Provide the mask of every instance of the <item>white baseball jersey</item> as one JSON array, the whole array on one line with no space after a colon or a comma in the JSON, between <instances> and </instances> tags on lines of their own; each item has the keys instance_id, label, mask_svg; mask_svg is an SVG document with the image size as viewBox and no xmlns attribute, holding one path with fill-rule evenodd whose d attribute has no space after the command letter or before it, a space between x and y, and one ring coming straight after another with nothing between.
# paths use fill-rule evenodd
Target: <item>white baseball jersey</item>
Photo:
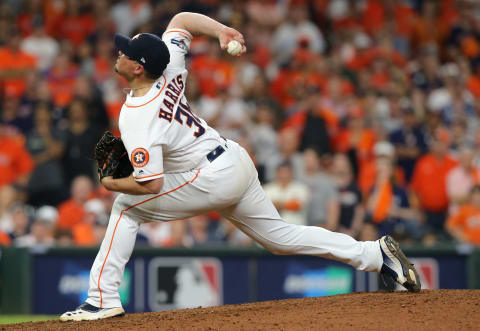
<instances>
[{"instance_id":1,"label":"white baseball jersey","mask_svg":"<svg viewBox=\"0 0 480 331\"><path fill-rule=\"evenodd\" d=\"M170 61L164 73L144 96L134 98L130 92L120 112L119 125L121 136L134 168L134 178L138 181L145 181L161 177L166 173L175 173L187 171L193 169L204 159L206 155L221 143L221 139L218 133L193 113L184 94L188 72L185 67L185 55L188 53L192 36L188 31L177 29L170 29L165 32L162 38L170 51Z\"/></svg>"},{"instance_id":2,"label":"white baseball jersey","mask_svg":"<svg viewBox=\"0 0 480 331\"><path fill-rule=\"evenodd\" d=\"M184 95L187 72L185 68L185 55L189 48L191 36L187 31L175 29L166 31L162 38L170 50L170 63L162 76L146 95L139 97L128 96L120 115L119 124L125 146L130 155L136 180L142 181L165 176L162 190L158 194L140 195L119 194L114 202L106 234L91 270L87 303L100 308L122 307L118 290L122 280L125 266L131 255L140 224L144 222L184 219L211 211L217 211L250 237L273 252L283 254L304 254L320 256L348 263L359 270L380 271L383 261L378 242L360 242L344 234L335 233L319 227L311 227L288 224L282 219L260 184L256 169L246 150L233 141L221 139L216 131L208 127L206 123L193 114ZM221 144L223 148L215 157L207 159L207 155Z\"/></svg>"}]
</instances>

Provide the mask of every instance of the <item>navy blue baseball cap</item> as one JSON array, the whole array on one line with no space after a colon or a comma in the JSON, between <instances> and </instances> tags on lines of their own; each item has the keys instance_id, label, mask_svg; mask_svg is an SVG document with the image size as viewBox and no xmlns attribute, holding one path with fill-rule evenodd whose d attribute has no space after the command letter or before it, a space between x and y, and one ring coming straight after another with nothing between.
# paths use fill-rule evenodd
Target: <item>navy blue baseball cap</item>
<instances>
[{"instance_id":1,"label":"navy blue baseball cap","mask_svg":"<svg viewBox=\"0 0 480 331\"><path fill-rule=\"evenodd\" d=\"M119 34L115 34L114 39L114 44L120 51L131 59L134 60L143 65L146 71L155 75L161 75L170 61L170 56L169 51L165 43L156 35L148 33L141 33L132 38Z\"/></svg>"}]
</instances>

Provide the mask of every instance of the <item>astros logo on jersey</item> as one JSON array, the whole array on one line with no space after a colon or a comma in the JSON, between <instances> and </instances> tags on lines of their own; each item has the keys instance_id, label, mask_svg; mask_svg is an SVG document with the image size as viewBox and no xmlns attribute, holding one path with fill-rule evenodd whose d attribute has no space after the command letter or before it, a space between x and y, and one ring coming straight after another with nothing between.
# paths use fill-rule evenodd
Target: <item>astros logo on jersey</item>
<instances>
[{"instance_id":1,"label":"astros logo on jersey","mask_svg":"<svg viewBox=\"0 0 480 331\"><path fill-rule=\"evenodd\" d=\"M138 167L143 167L148 163L149 159L149 155L146 149L142 148L138 148L134 149L131 155L131 162L133 166Z\"/></svg>"}]
</instances>

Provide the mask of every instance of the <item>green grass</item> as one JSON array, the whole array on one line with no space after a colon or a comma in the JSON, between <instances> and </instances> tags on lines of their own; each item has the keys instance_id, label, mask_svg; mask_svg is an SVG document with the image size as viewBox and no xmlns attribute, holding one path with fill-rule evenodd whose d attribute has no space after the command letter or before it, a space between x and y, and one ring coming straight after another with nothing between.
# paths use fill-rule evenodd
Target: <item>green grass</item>
<instances>
[{"instance_id":1,"label":"green grass","mask_svg":"<svg viewBox=\"0 0 480 331\"><path fill-rule=\"evenodd\" d=\"M0 315L0 324L4 324L19 323L24 322L41 321L54 320L58 319L58 316L50 315Z\"/></svg>"}]
</instances>

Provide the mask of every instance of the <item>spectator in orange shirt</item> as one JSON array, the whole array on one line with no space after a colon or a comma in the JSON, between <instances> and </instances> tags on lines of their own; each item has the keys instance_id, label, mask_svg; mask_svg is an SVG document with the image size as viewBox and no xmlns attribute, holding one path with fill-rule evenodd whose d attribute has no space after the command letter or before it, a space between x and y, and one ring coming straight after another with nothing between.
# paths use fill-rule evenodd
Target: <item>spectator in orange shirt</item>
<instances>
[{"instance_id":1,"label":"spectator in orange shirt","mask_svg":"<svg viewBox=\"0 0 480 331\"><path fill-rule=\"evenodd\" d=\"M84 207L85 211L85 215L82 221L73 227L73 235L75 244L79 246L92 246L99 245L103 239L106 230L106 226L108 223L108 219L103 202L98 199L91 199L85 203Z\"/></svg>"},{"instance_id":2,"label":"spectator in orange shirt","mask_svg":"<svg viewBox=\"0 0 480 331\"><path fill-rule=\"evenodd\" d=\"M71 60L66 52L59 54L54 61L53 65L46 74L46 78L50 92L53 98L54 104L59 107L65 107L72 101L74 84L79 72L77 67Z\"/></svg>"},{"instance_id":3,"label":"spectator in orange shirt","mask_svg":"<svg viewBox=\"0 0 480 331\"><path fill-rule=\"evenodd\" d=\"M474 186L470 195L470 203L464 205L452 216L447 220L447 229L451 235L459 241L472 244L480 247L480 186Z\"/></svg>"},{"instance_id":4,"label":"spectator in orange shirt","mask_svg":"<svg viewBox=\"0 0 480 331\"><path fill-rule=\"evenodd\" d=\"M439 127L435 132L433 139L430 146L430 152L418 160L414 170L411 185L413 191L425 213L425 218L427 226L435 233L443 233L444 225L446 219L448 206L448 200L446 180L448 172L457 165L456 161L447 155L450 141L450 136L447 130Z\"/></svg>"},{"instance_id":5,"label":"spectator in orange shirt","mask_svg":"<svg viewBox=\"0 0 480 331\"><path fill-rule=\"evenodd\" d=\"M60 38L67 39L75 46L79 46L87 37L94 29L95 25L94 17L89 13L85 12L85 5L84 8L80 8L80 2L76 1L66 1L66 15L62 17L56 32ZM83 9L83 12L80 11Z\"/></svg>"},{"instance_id":6,"label":"spectator in orange shirt","mask_svg":"<svg viewBox=\"0 0 480 331\"><path fill-rule=\"evenodd\" d=\"M288 69L284 69L279 72L273 80L271 84L271 92L276 99L286 108L295 108L297 103L302 104L307 95L316 95L318 91L322 92L326 90L327 86L327 77L325 61L322 57L307 50L308 45L304 45L300 42L298 47L289 63ZM329 79L334 82L339 92L348 93L351 86L349 86L345 79L337 78L330 73Z\"/></svg>"},{"instance_id":7,"label":"spectator in orange shirt","mask_svg":"<svg viewBox=\"0 0 480 331\"><path fill-rule=\"evenodd\" d=\"M355 106L350 109L347 127L340 131L333 141L336 151L343 153L347 153L354 167L354 172L357 177L359 168L361 168L365 162L371 158L373 150L376 140L376 136L375 132L366 126L364 114L363 110L360 108Z\"/></svg>"},{"instance_id":8,"label":"spectator in orange shirt","mask_svg":"<svg viewBox=\"0 0 480 331\"><path fill-rule=\"evenodd\" d=\"M208 54L196 56L191 63L192 72L198 77L202 94L212 97L216 96L219 89L229 88L233 81L234 68L231 63L222 58L219 47L212 43L208 43Z\"/></svg>"},{"instance_id":9,"label":"spectator in orange shirt","mask_svg":"<svg viewBox=\"0 0 480 331\"><path fill-rule=\"evenodd\" d=\"M0 83L3 82L4 94L10 97L20 97L23 93L25 89L25 78L28 73L36 68L36 61L35 57L20 50L21 35L17 31L12 31L8 37L7 45L0 48Z\"/></svg>"},{"instance_id":10,"label":"spectator in orange shirt","mask_svg":"<svg viewBox=\"0 0 480 331\"><path fill-rule=\"evenodd\" d=\"M34 165L33 161L30 155L18 138L7 133L7 130L4 126L0 125L0 186L14 184L24 187L27 184L29 177ZM23 141L25 139L21 136Z\"/></svg>"},{"instance_id":11,"label":"spectator in orange shirt","mask_svg":"<svg viewBox=\"0 0 480 331\"><path fill-rule=\"evenodd\" d=\"M386 141L380 141L375 144L373 149L375 157L373 160L369 160L364 163L360 170L358 178L358 182L359 188L365 198L375 185L375 179L377 176L378 168L378 164L384 162L384 159L393 164L395 161L395 147L390 143ZM402 168L397 165L394 169L394 173L393 175L397 184L401 185L405 185L405 176Z\"/></svg>"},{"instance_id":12,"label":"spectator in orange shirt","mask_svg":"<svg viewBox=\"0 0 480 331\"><path fill-rule=\"evenodd\" d=\"M440 1L434 0L427 0L422 2L421 16L418 16L413 23L411 39L412 45L415 48L431 44L438 44L444 40L451 26L451 22L448 22L445 18L440 16Z\"/></svg>"},{"instance_id":13,"label":"spectator in orange shirt","mask_svg":"<svg viewBox=\"0 0 480 331\"><path fill-rule=\"evenodd\" d=\"M374 0L367 0L365 4L365 8L362 14L363 14L361 18L361 23L365 30L370 33L373 34L378 31L383 29L386 21L386 11L384 1Z\"/></svg>"},{"instance_id":14,"label":"spectator in orange shirt","mask_svg":"<svg viewBox=\"0 0 480 331\"><path fill-rule=\"evenodd\" d=\"M73 229L74 226L82 222L85 216L85 211L84 206L87 201L93 195L93 183L87 176L78 176L73 181L71 187L71 198L59 205L58 209L59 213L59 220L57 226L64 229Z\"/></svg>"},{"instance_id":15,"label":"spectator in orange shirt","mask_svg":"<svg viewBox=\"0 0 480 331\"><path fill-rule=\"evenodd\" d=\"M412 207L407 192L403 186L396 182L394 175L394 165L391 158L381 158L377 163L377 169L375 183L370 195L367 206L368 217L376 226L378 230L378 237L386 235L391 235L397 238L397 240L408 239L414 239L419 240L422 235L422 231L418 223L420 216L417 210Z\"/></svg>"}]
</instances>

